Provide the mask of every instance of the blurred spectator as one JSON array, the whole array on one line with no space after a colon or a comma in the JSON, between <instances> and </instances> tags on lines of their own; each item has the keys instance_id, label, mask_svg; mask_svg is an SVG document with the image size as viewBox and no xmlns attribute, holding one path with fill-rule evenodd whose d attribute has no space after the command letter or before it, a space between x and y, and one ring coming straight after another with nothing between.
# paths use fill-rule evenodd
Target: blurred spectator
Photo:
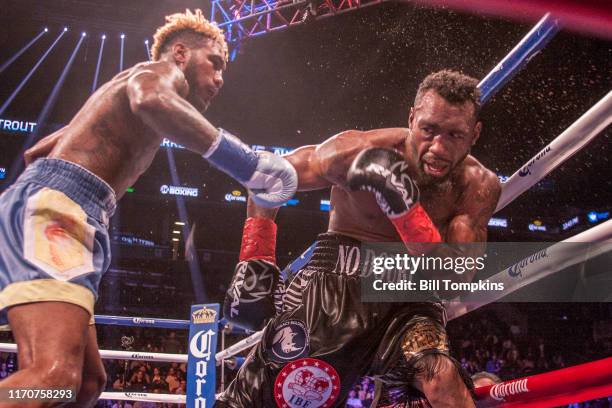
<instances>
[{"instance_id":1,"label":"blurred spectator","mask_svg":"<svg viewBox=\"0 0 612 408\"><path fill-rule=\"evenodd\" d=\"M123 374L117 372L115 380L112 385L112 389L116 391L123 391L125 387L123 376Z\"/></svg>"},{"instance_id":2,"label":"blurred spectator","mask_svg":"<svg viewBox=\"0 0 612 408\"><path fill-rule=\"evenodd\" d=\"M168 385L168 389L170 393L174 393L178 387L179 387L180 383L177 377L176 371L174 367L170 367L170 368L167 375L165 380Z\"/></svg>"},{"instance_id":3,"label":"blurred spectator","mask_svg":"<svg viewBox=\"0 0 612 408\"><path fill-rule=\"evenodd\" d=\"M169 337L164 338L162 345L162 347L165 353L167 353L176 354L181 352L181 344L176 337L176 333L174 332L170 332L168 336Z\"/></svg>"},{"instance_id":4,"label":"blurred spectator","mask_svg":"<svg viewBox=\"0 0 612 408\"><path fill-rule=\"evenodd\" d=\"M346 403L346 407L355 408L364 408L364 405L363 405L361 400L358 398L357 393L354 389L349 391L348 399Z\"/></svg>"},{"instance_id":5,"label":"blurred spectator","mask_svg":"<svg viewBox=\"0 0 612 408\"><path fill-rule=\"evenodd\" d=\"M491 385L497 384L502 382L500 378L494 374L485 371L481 371L476 373L471 377L475 388Z\"/></svg>"},{"instance_id":6,"label":"blurred spectator","mask_svg":"<svg viewBox=\"0 0 612 408\"><path fill-rule=\"evenodd\" d=\"M146 375L144 371L138 370L132 376L129 382L128 389L131 391L140 392L144 392L148 390L149 386L148 375Z\"/></svg>"},{"instance_id":7,"label":"blurred spectator","mask_svg":"<svg viewBox=\"0 0 612 408\"><path fill-rule=\"evenodd\" d=\"M169 388L167 383L163 377L159 368L155 367L154 369L153 367L153 376L151 382L151 388L154 392L159 391L163 392L167 392Z\"/></svg>"},{"instance_id":8,"label":"blurred spectator","mask_svg":"<svg viewBox=\"0 0 612 408\"><path fill-rule=\"evenodd\" d=\"M7 369L7 365L6 363L2 363L0 367L0 379L2 379L6 378L9 374L8 370Z\"/></svg>"},{"instance_id":9,"label":"blurred spectator","mask_svg":"<svg viewBox=\"0 0 612 408\"><path fill-rule=\"evenodd\" d=\"M186 394L186 380L181 380L178 388L176 389L175 394Z\"/></svg>"}]
</instances>

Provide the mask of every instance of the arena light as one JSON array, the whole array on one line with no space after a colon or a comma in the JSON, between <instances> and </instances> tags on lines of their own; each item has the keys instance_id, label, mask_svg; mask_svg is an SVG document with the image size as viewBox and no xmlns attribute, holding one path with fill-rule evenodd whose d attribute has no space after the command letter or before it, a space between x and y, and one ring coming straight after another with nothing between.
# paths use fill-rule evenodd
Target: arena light
<instances>
[{"instance_id":1,"label":"arena light","mask_svg":"<svg viewBox=\"0 0 612 408\"><path fill-rule=\"evenodd\" d=\"M174 242L178 242L181 240L178 238L172 238L172 241Z\"/></svg>"},{"instance_id":2,"label":"arena light","mask_svg":"<svg viewBox=\"0 0 612 408\"><path fill-rule=\"evenodd\" d=\"M177 225L184 226L185 224L185 222L177 221L175 221L174 224Z\"/></svg>"},{"instance_id":3,"label":"arena light","mask_svg":"<svg viewBox=\"0 0 612 408\"><path fill-rule=\"evenodd\" d=\"M100 46L98 56L97 63L91 90L92 94L97 88L97 85L100 71L101 63L103 52L106 36L104 33L101 37Z\"/></svg>"},{"instance_id":4,"label":"arena light","mask_svg":"<svg viewBox=\"0 0 612 408\"><path fill-rule=\"evenodd\" d=\"M173 230L172 233L175 234L181 234L181 232L177 230Z\"/></svg>"},{"instance_id":5,"label":"arena light","mask_svg":"<svg viewBox=\"0 0 612 408\"><path fill-rule=\"evenodd\" d=\"M38 117L36 122L38 125L32 133L27 136L22 147L22 152L16 156L18 157L13 163L11 170L11 174L15 175L20 173L23 165L22 153L31 146L38 136L40 125L45 123L49 114L54 106L57 98L69 72L77 54L85 38L81 36L64 67L62 72L45 103Z\"/></svg>"},{"instance_id":6,"label":"arena light","mask_svg":"<svg viewBox=\"0 0 612 408\"><path fill-rule=\"evenodd\" d=\"M148 59L150 60L151 59L151 55L149 45L149 40L147 39L144 41L145 47L147 58Z\"/></svg>"},{"instance_id":7,"label":"arena light","mask_svg":"<svg viewBox=\"0 0 612 408\"><path fill-rule=\"evenodd\" d=\"M121 41L120 42L120 53L119 70L120 72L123 71L124 63L124 50L125 38L125 34L122 33L120 36Z\"/></svg>"},{"instance_id":8,"label":"arena light","mask_svg":"<svg viewBox=\"0 0 612 408\"><path fill-rule=\"evenodd\" d=\"M42 36L47 32L48 32L48 28L46 28L38 34L18 51L3 64L0 67L0 73L1 73L16 60L26 51Z\"/></svg>"},{"instance_id":9,"label":"arena light","mask_svg":"<svg viewBox=\"0 0 612 408\"><path fill-rule=\"evenodd\" d=\"M298 199L292 198L294 199L289 199L284 205L283 203L284 208L286 206L297 206L299 204L300 200Z\"/></svg>"},{"instance_id":10,"label":"arena light","mask_svg":"<svg viewBox=\"0 0 612 408\"><path fill-rule=\"evenodd\" d=\"M576 216L562 223L562 230L564 230L564 231L578 224L579 224L579 218L580 217Z\"/></svg>"},{"instance_id":11,"label":"arena light","mask_svg":"<svg viewBox=\"0 0 612 408\"><path fill-rule=\"evenodd\" d=\"M26 84L39 67L44 61L59 41L63 36L67 30L63 30L58 36L32 68L9 97L7 99L0 108L0 117L6 109Z\"/></svg>"},{"instance_id":12,"label":"arena light","mask_svg":"<svg viewBox=\"0 0 612 408\"><path fill-rule=\"evenodd\" d=\"M589 222L594 223L609 218L610 213L608 212L600 212L592 211L587 214L587 217L589 221Z\"/></svg>"},{"instance_id":13,"label":"arena light","mask_svg":"<svg viewBox=\"0 0 612 408\"><path fill-rule=\"evenodd\" d=\"M543 232L547 231L547 227L544 225L540 223L539 225L534 223L530 223L527 228L531 231L538 231Z\"/></svg>"},{"instance_id":14,"label":"arena light","mask_svg":"<svg viewBox=\"0 0 612 408\"><path fill-rule=\"evenodd\" d=\"M321 200L320 203L320 210L323 211L330 211L330 200Z\"/></svg>"},{"instance_id":15,"label":"arena light","mask_svg":"<svg viewBox=\"0 0 612 408\"><path fill-rule=\"evenodd\" d=\"M196 303L206 303L206 293L199 264L198 256L185 256L188 263L194 296ZM182 225L183 236L190 237L190 232L194 232L186 225L188 219L188 215L185 203L185 198L180 195L176 195L175 197L178 213L178 217ZM172 182L176 186L181 186L180 178L177 169L174 155L171 149L166 149L166 155L168 162L169 170ZM191 242L191 247L193 247L193 238ZM190 245L187 245L188 249ZM192 248L194 252L196 250Z\"/></svg>"},{"instance_id":16,"label":"arena light","mask_svg":"<svg viewBox=\"0 0 612 408\"><path fill-rule=\"evenodd\" d=\"M500 218L492 217L488 222L488 226L493 227L507 228L508 226L508 220L505 218Z\"/></svg>"}]
</instances>

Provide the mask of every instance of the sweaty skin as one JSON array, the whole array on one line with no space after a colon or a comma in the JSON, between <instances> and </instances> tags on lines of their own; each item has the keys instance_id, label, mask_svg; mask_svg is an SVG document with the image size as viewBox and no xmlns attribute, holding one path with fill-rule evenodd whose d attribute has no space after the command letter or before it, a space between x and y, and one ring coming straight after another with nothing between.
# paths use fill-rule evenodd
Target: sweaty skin
<instances>
[{"instance_id":1,"label":"sweaty skin","mask_svg":"<svg viewBox=\"0 0 612 408\"><path fill-rule=\"evenodd\" d=\"M223 84L222 73L225 66L221 45L208 39L203 47L190 49L181 44L175 44L170 52L172 59L140 64L120 73L93 94L67 126L44 138L25 153L26 166L38 157L58 158L78 164L104 179L115 190L118 200L125 192L151 164L163 138L167 137L191 150L201 154L205 153L217 136L218 130L201 115Z\"/></svg>"},{"instance_id":2,"label":"sweaty skin","mask_svg":"<svg viewBox=\"0 0 612 408\"><path fill-rule=\"evenodd\" d=\"M451 104L434 91L427 91L410 111L409 128L395 128L366 131L345 131L316 146L305 146L285 156L297 170L299 182L298 190L312 190L331 187L331 209L328 231L344 234L363 241L398 242L400 238L393 225L379 207L373 195L368 192L351 192L346 186L346 176L352 162L360 151L373 147L383 147L397 150L409 165L410 175L420 188L420 202L438 229L444 242L451 243L486 242L488 222L496 206L502 187L496 176L468 153L477 140L482 126L477 120L471 103ZM467 389L453 364L447 359L443 359L436 375L431 378L419 375L415 377L414 386L424 393L431 406L438 408L473 408L474 404ZM484 244L463 249L439 245L434 252L439 256L477 256L482 252ZM461 275L453 274L453 280L471 281L476 271L469 271ZM260 213L263 217L274 218L274 214ZM257 212L252 208L247 211L252 215ZM436 278L436 271L429 276Z\"/></svg>"},{"instance_id":3,"label":"sweaty skin","mask_svg":"<svg viewBox=\"0 0 612 408\"><path fill-rule=\"evenodd\" d=\"M419 104L410 110L409 128L391 128L366 131L345 131L318 145L301 147L285 157L296 167L299 178L298 190L303 191L331 187L331 210L328 230L350 236L363 241L386 242L398 242L400 238L393 225L381 210L371 193L362 191L352 192L346 186L346 174L354 158L362 150L373 147L384 147L394 149L403 155L420 190L420 201L439 231L444 242L451 243L486 242L488 222L496 206L501 190L501 186L497 176L469 154L470 147L475 143L479 136L481 124L475 120L474 107L467 102L462 105L451 104L434 91L428 91L421 99ZM461 280L470 281L474 273L467 273L456 277Z\"/></svg>"}]
</instances>

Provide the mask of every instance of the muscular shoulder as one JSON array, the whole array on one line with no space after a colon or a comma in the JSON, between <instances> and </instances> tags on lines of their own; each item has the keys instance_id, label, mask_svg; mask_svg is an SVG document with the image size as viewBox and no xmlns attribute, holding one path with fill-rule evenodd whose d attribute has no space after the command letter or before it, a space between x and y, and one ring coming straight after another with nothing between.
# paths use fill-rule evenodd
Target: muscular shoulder
<instances>
[{"instance_id":1,"label":"muscular shoulder","mask_svg":"<svg viewBox=\"0 0 612 408\"><path fill-rule=\"evenodd\" d=\"M387 147L392 148L405 142L410 132L408 128L381 128L366 131L354 130L348 130L338 133L330 139L336 142L345 142L352 144L358 141L362 144L366 144L370 147Z\"/></svg>"},{"instance_id":2,"label":"muscular shoulder","mask_svg":"<svg viewBox=\"0 0 612 408\"><path fill-rule=\"evenodd\" d=\"M133 82L148 81L153 81L162 82L173 87L178 92L182 94L188 90L186 81L183 72L173 63L165 61L159 61L155 62L147 62L138 64L133 67L129 75L129 80Z\"/></svg>"},{"instance_id":3,"label":"muscular shoulder","mask_svg":"<svg viewBox=\"0 0 612 408\"><path fill-rule=\"evenodd\" d=\"M465 160L462 178L464 188L464 192L463 196L471 201L480 201L484 206L494 201L496 203L501 192L501 184L496 174L485 166L472 156L468 155Z\"/></svg>"}]
</instances>

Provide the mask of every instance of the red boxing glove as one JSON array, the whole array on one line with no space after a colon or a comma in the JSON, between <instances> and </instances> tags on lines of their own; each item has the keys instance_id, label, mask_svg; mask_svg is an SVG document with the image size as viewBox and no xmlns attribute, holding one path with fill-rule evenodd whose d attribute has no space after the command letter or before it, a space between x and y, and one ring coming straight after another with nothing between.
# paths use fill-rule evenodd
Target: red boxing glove
<instances>
[{"instance_id":1,"label":"red boxing glove","mask_svg":"<svg viewBox=\"0 0 612 408\"><path fill-rule=\"evenodd\" d=\"M240 255L239 261L258 260L264 260L276 265L275 254L277 227L274 221L266 218L256 218L250 217L245 222L242 239Z\"/></svg>"},{"instance_id":2,"label":"red boxing glove","mask_svg":"<svg viewBox=\"0 0 612 408\"><path fill-rule=\"evenodd\" d=\"M433 249L432 243L438 243L442 242L440 233L427 213L420 203L418 203L405 213L396 217L389 217L396 229L409 252L414 255L428 252Z\"/></svg>"}]
</instances>

